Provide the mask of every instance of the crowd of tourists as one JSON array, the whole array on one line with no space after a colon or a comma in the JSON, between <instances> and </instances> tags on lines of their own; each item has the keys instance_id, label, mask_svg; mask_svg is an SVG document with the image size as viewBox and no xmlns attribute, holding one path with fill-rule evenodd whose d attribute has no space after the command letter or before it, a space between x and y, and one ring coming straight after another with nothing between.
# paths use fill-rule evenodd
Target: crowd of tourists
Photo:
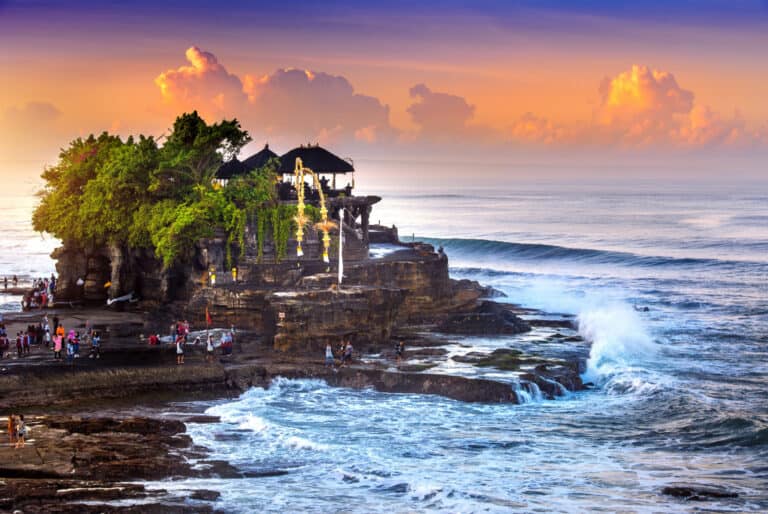
<instances>
[{"instance_id":1,"label":"crowd of tourists","mask_svg":"<svg viewBox=\"0 0 768 514\"><path fill-rule=\"evenodd\" d=\"M48 308L54 304L54 293L56 285L56 277L52 274L50 278L44 278L34 279L32 285L32 289L22 297L22 310L26 311L31 309ZM18 284L18 278L14 275L13 277L14 287ZM7 289L7 276L5 279Z\"/></svg>"},{"instance_id":2,"label":"crowd of tourists","mask_svg":"<svg viewBox=\"0 0 768 514\"><path fill-rule=\"evenodd\" d=\"M198 336L191 342L189 341L190 331L190 323L186 320L174 322L170 328L170 338L168 339L175 347L177 365L183 365L185 354L196 349L204 347L200 336ZM205 344L204 353L206 362L213 362L217 346L224 357L232 354L234 345L235 329L233 325L229 331L223 331L217 344L213 333L207 333L205 337ZM161 338L159 334L151 334L148 338L148 344L151 346L157 346L161 344Z\"/></svg>"},{"instance_id":3,"label":"crowd of tourists","mask_svg":"<svg viewBox=\"0 0 768 514\"><path fill-rule=\"evenodd\" d=\"M334 352L331 343L327 343L325 350L325 363L326 367L334 367L337 354L340 361L340 367L343 367L352 363L352 359L354 348L349 338L343 338L341 339L336 355Z\"/></svg>"},{"instance_id":4,"label":"crowd of tourists","mask_svg":"<svg viewBox=\"0 0 768 514\"><path fill-rule=\"evenodd\" d=\"M83 332L72 330L66 331L58 316L54 316L51 323L46 314L39 323L28 325L26 330L17 332L14 340L7 332L6 325L0 321L0 359L11 358L15 346L16 358L24 358L30 354L32 348L44 348L52 352L52 356L55 361L65 361L71 365L81 356L81 345L88 349L88 357L97 359L101 358L101 337L98 331L94 330L88 320Z\"/></svg>"}]
</instances>

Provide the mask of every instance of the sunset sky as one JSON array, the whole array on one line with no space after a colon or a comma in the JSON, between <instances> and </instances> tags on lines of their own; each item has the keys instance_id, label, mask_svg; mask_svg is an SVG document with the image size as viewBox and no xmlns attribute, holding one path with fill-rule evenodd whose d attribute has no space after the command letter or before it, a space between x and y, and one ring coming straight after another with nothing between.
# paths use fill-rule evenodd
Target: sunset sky
<instances>
[{"instance_id":1,"label":"sunset sky","mask_svg":"<svg viewBox=\"0 0 768 514\"><path fill-rule=\"evenodd\" d=\"M93 132L164 134L178 113L197 108L209 121L236 116L255 139L244 154L268 142L280 152L305 142L318 142L381 173L395 167L483 164L480 175L518 177L644 176L721 176L766 178L768 143L768 3L764 0L657 0L641 2L528 0L459 2L455 1L324 2L82 1L0 1L0 173L35 177L70 139Z\"/></svg>"}]
</instances>

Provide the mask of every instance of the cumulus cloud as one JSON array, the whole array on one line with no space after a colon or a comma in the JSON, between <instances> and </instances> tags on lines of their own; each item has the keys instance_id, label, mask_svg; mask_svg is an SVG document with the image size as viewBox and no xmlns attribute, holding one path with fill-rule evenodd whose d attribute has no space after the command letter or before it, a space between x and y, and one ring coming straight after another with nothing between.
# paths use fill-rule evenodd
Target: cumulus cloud
<instances>
[{"instance_id":1,"label":"cumulus cloud","mask_svg":"<svg viewBox=\"0 0 768 514\"><path fill-rule=\"evenodd\" d=\"M571 135L570 130L563 125L554 122L546 118L537 116L530 111L516 120L510 128L510 133L513 140L519 141L530 142L548 145L566 141Z\"/></svg>"},{"instance_id":2,"label":"cumulus cloud","mask_svg":"<svg viewBox=\"0 0 768 514\"><path fill-rule=\"evenodd\" d=\"M51 122L58 119L61 115L60 110L54 105L48 102L36 101L32 101L26 103L21 106L11 106L6 109L4 113L4 120L8 123L13 125L32 126L43 123Z\"/></svg>"},{"instance_id":3,"label":"cumulus cloud","mask_svg":"<svg viewBox=\"0 0 768 514\"><path fill-rule=\"evenodd\" d=\"M414 123L419 126L421 134L436 138L447 138L464 135L469 130L469 123L474 116L475 106L468 103L463 97L446 93L433 91L424 84L418 84L409 89L410 96L416 100L407 109Z\"/></svg>"},{"instance_id":4,"label":"cumulus cloud","mask_svg":"<svg viewBox=\"0 0 768 514\"><path fill-rule=\"evenodd\" d=\"M646 66L634 65L630 69L603 80L598 89L600 101L592 120L583 123L563 125L527 112L511 126L508 133L513 141L571 145L634 148L650 146L686 148L748 145L756 143L756 135L745 129L745 124L738 117L726 118L705 105L697 104L693 92L680 86L672 73L653 69Z\"/></svg>"},{"instance_id":5,"label":"cumulus cloud","mask_svg":"<svg viewBox=\"0 0 768 514\"><path fill-rule=\"evenodd\" d=\"M356 93L352 85L345 77L299 69L281 69L260 78L246 77L245 82L250 101L260 129L268 135L296 134L306 139L328 143L342 140L353 140L373 142L391 139L395 132L389 121L389 107L374 97Z\"/></svg>"},{"instance_id":6,"label":"cumulus cloud","mask_svg":"<svg viewBox=\"0 0 768 514\"><path fill-rule=\"evenodd\" d=\"M198 110L205 116L215 119L234 116L247 104L247 96L243 89L243 84L238 76L229 73L213 54L192 46L186 50L185 56L189 64L163 72L155 80L165 102L175 109Z\"/></svg>"},{"instance_id":7,"label":"cumulus cloud","mask_svg":"<svg viewBox=\"0 0 768 514\"><path fill-rule=\"evenodd\" d=\"M357 141L371 143L391 139L396 133L389 121L389 107L374 97L356 93L351 83L344 77L313 71L293 69L279 69L273 73L260 77L245 75L241 78L227 70L214 54L192 46L185 52L189 64L160 74L155 81L165 102L177 111L196 109L212 121L227 117L237 117L254 138L265 138L292 144L303 142L337 143L343 141Z\"/></svg>"}]
</instances>

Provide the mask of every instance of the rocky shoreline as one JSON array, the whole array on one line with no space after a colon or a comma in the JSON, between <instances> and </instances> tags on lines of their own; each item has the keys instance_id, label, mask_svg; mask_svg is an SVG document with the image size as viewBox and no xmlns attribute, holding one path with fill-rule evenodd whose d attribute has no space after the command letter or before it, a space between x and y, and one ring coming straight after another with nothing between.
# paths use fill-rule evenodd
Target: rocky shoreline
<instances>
[{"instance_id":1,"label":"rocky shoreline","mask_svg":"<svg viewBox=\"0 0 768 514\"><path fill-rule=\"evenodd\" d=\"M170 402L191 398L234 397L253 387L268 387L275 378L320 379L335 387L370 388L383 392L437 395L465 402L520 404L536 399L552 399L586 388L580 377L589 346L578 336L572 317L543 313L491 300L501 293L472 281L449 279L447 257L429 245L409 244L382 258L357 261L346 267L344 288L336 287L334 275L310 263L256 264L244 272L245 281L208 287L187 281L183 298L158 305L147 301L115 308L89 307L50 310L69 331L93 327L102 334L101 359L77 358L71 365L54 361L49 350L35 347L29 356L0 360L0 414L23 413L31 420L33 439L23 451L3 446L3 464L0 468L0 508L30 512L211 512L217 492L193 491L184 502L147 489L135 481L237 475L238 471L225 463L208 463L196 468L188 463L206 461L205 453L185 435L184 419L155 419L164 409L147 416L140 409L149 400ZM214 362L205 362L202 345L187 345L185 365L177 366L174 344L147 345L148 334L168 334L172 320L188 318L200 327L200 313L211 309L217 334L237 325L234 355L217 355ZM352 339L356 352L352 365L325 367L323 357L326 343L337 345L341 338ZM4 321L10 334L40 320L41 311L5 315ZM405 341L406 350L401 363L395 360L394 343ZM208 243L206 256L218 255L215 243ZM113 279L121 279L122 268L114 268ZM76 267L65 259L59 261L60 267Z\"/></svg>"}]
</instances>

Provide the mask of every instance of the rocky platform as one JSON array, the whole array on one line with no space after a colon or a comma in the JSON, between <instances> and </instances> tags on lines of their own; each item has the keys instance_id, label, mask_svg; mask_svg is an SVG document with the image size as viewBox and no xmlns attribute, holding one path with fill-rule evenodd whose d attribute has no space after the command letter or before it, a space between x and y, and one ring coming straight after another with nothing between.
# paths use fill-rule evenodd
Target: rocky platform
<instances>
[{"instance_id":1,"label":"rocky platform","mask_svg":"<svg viewBox=\"0 0 768 514\"><path fill-rule=\"evenodd\" d=\"M187 457L194 456L205 459L199 448L193 448L191 439L185 433L185 424L178 420L161 420L139 417L120 419L55 415L26 417L30 431L28 443L20 449L8 443L7 435L0 447L0 509L9 512L37 513L170 512L214 512L210 502L220 496L214 491L190 491L188 500L171 497L163 490L149 490L136 480L163 480L186 477L217 476L217 468L202 466L194 469ZM232 473L225 465L223 474Z\"/></svg>"}]
</instances>

